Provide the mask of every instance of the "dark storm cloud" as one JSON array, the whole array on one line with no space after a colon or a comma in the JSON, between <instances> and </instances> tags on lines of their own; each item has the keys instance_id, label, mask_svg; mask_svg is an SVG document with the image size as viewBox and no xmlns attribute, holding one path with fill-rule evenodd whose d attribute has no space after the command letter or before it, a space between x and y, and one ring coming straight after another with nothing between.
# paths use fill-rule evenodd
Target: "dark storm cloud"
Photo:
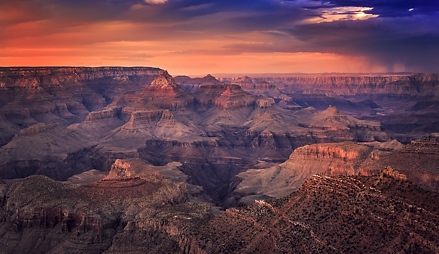
<instances>
[{"instance_id":1,"label":"dark storm cloud","mask_svg":"<svg viewBox=\"0 0 439 254\"><path fill-rule=\"evenodd\" d=\"M435 28L439 26L439 19L434 16L419 16L417 17L407 17L399 19L393 18L387 18L351 21L340 21L302 25L296 26L288 32L294 37L305 43L305 46L298 50L314 52L316 51L350 55L364 56L377 63L387 66L391 72L395 65L402 65L413 71L418 71L439 72L439 30Z\"/></svg>"}]
</instances>

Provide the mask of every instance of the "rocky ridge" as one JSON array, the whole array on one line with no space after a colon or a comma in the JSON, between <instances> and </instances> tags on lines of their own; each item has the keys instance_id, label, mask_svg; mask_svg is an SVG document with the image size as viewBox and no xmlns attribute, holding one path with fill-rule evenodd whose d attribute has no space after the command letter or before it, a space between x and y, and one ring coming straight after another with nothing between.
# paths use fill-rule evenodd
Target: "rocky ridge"
<instances>
[{"instance_id":1,"label":"rocky ridge","mask_svg":"<svg viewBox=\"0 0 439 254\"><path fill-rule=\"evenodd\" d=\"M410 184L404 176L387 167L381 174L368 177L345 177L313 176L306 181L299 190L284 198L271 201L257 201L247 207L229 209L223 214L209 221L197 231L198 238L197 242L200 247L210 253L345 253L349 252L364 253L393 253L397 252L420 253L435 253L439 251L438 234L438 211L437 194L424 191Z\"/></svg>"},{"instance_id":2,"label":"rocky ridge","mask_svg":"<svg viewBox=\"0 0 439 254\"><path fill-rule=\"evenodd\" d=\"M376 76L364 75L360 76L326 75L287 75L284 77L275 77L253 78L252 81L257 82L266 81L274 84L282 90L288 91L289 90L306 94L313 94L318 93L348 96L363 95L376 95L378 94L387 95L427 96L433 95L438 97L437 88L439 77L437 74L416 74L414 75L388 75Z\"/></svg>"}]
</instances>

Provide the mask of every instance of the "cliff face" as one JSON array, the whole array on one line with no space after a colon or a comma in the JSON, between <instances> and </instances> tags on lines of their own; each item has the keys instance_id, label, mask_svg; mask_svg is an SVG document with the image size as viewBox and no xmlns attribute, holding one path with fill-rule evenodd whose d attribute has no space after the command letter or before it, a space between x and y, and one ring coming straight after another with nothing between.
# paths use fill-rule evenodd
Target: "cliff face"
<instances>
[{"instance_id":1,"label":"cliff face","mask_svg":"<svg viewBox=\"0 0 439 254\"><path fill-rule=\"evenodd\" d=\"M312 144L297 148L284 163L274 165L270 164L263 164L239 173L233 182L235 183L232 193L226 201L230 204L247 204L259 199L266 199L272 197L282 197L297 189L310 177L315 174L330 176L343 175L371 175L379 172L381 168L389 166L394 168L406 175L407 179L422 188L432 191L438 191L439 174L438 169L439 162L438 134L431 134L419 140L413 141L405 146L395 140L386 142L350 143L352 142Z\"/></svg>"},{"instance_id":2,"label":"cliff face","mask_svg":"<svg viewBox=\"0 0 439 254\"><path fill-rule=\"evenodd\" d=\"M336 142L346 140L350 137L355 140L365 142L377 140L381 141L385 141L389 138L386 133L384 133L380 123L378 122L361 120L346 114L342 113L336 108L332 106L330 106L323 111L317 113L313 113L309 115L303 115L303 119L300 126L316 129L316 131ZM343 137L343 132L347 137Z\"/></svg>"},{"instance_id":3,"label":"cliff face","mask_svg":"<svg viewBox=\"0 0 439 254\"><path fill-rule=\"evenodd\" d=\"M176 110L192 106L194 102L193 97L176 84L172 76L171 76L165 71L154 79L150 84L140 91L136 93L127 93L121 96L114 101L110 106L117 107L123 107L125 112L129 112L135 110L143 110L147 108L152 109L163 109Z\"/></svg>"},{"instance_id":4,"label":"cliff face","mask_svg":"<svg viewBox=\"0 0 439 254\"><path fill-rule=\"evenodd\" d=\"M251 203L256 199L278 198L283 197L296 190L311 176L317 174L332 176L343 175L371 175L379 170L375 167L366 167L365 164L372 164L386 154L390 154L393 149L399 149L402 145L395 141L387 142L388 146L381 146L380 143L354 143L350 142L334 143L325 143L302 146L294 150L291 154L288 160L283 163L271 166L263 166L248 170L238 174L235 180L239 183L233 191L232 195L227 199L230 204L242 203L246 204Z\"/></svg>"},{"instance_id":5,"label":"cliff face","mask_svg":"<svg viewBox=\"0 0 439 254\"><path fill-rule=\"evenodd\" d=\"M157 68L143 67L133 67L129 68L125 67L46 67L34 67L30 68L22 67L16 68L0 68L0 88L4 88L11 89L17 87L25 88L26 90L41 91L50 87L65 86L74 86L83 82L87 82L95 80L104 79L119 81L127 81L130 79L140 79L142 78L148 80L152 76L156 76L164 72L162 70Z\"/></svg>"},{"instance_id":6,"label":"cliff face","mask_svg":"<svg viewBox=\"0 0 439 254\"><path fill-rule=\"evenodd\" d=\"M351 96L366 95L377 95L418 96L429 96L433 95L438 96L437 88L439 81L439 76L436 74L417 74L410 76L359 76L355 77L351 76L294 76L284 77L262 78L254 78L253 80L257 82L263 81L267 81L281 88L285 91L292 92L297 92L305 94L313 94L318 93L325 94Z\"/></svg>"},{"instance_id":7,"label":"cliff face","mask_svg":"<svg viewBox=\"0 0 439 254\"><path fill-rule=\"evenodd\" d=\"M214 105L219 107L222 108L235 108L252 106L255 102L255 101L254 97L249 94L245 93L239 86L229 85L231 86L226 86L225 90L220 94L220 96L215 99Z\"/></svg>"},{"instance_id":8,"label":"cliff face","mask_svg":"<svg viewBox=\"0 0 439 254\"><path fill-rule=\"evenodd\" d=\"M97 68L69 67L46 67L44 68L0 68L0 115L5 121L0 125L6 125L5 131L0 132L0 139L8 140L20 129L24 128L37 123L55 123L66 125L83 121L90 111L99 110L111 103L115 98L126 92L135 92L148 85L155 77L164 72L156 68L130 68L108 67ZM11 124L14 128L8 128Z\"/></svg>"}]
</instances>

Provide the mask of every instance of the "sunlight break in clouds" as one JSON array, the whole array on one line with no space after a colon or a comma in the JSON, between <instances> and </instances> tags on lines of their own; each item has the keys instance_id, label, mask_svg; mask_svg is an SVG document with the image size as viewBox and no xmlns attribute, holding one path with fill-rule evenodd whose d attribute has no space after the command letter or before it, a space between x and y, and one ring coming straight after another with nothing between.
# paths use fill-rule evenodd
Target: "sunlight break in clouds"
<instances>
[{"instance_id":1,"label":"sunlight break in clouds","mask_svg":"<svg viewBox=\"0 0 439 254\"><path fill-rule=\"evenodd\" d=\"M153 4L163 4L167 2L167 0L145 0L146 3Z\"/></svg>"},{"instance_id":2,"label":"sunlight break in clouds","mask_svg":"<svg viewBox=\"0 0 439 254\"><path fill-rule=\"evenodd\" d=\"M330 22L344 20L365 20L379 17L377 15L365 13L374 9L370 7L360 7L348 6L346 7L341 7L321 8L321 16L317 17L310 18L301 23L311 23Z\"/></svg>"}]
</instances>

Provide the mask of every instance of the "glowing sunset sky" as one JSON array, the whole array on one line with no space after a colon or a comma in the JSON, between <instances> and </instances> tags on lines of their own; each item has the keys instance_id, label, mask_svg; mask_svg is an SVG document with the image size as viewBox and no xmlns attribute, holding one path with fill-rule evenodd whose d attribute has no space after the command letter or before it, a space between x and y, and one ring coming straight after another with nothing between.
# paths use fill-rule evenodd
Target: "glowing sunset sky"
<instances>
[{"instance_id":1,"label":"glowing sunset sky","mask_svg":"<svg viewBox=\"0 0 439 254\"><path fill-rule=\"evenodd\" d=\"M171 74L201 75L211 73L367 72L405 71L414 72L439 72L439 0L332 0L328 1L308 0L248 0L242 1L234 0L208 1L194 0L0 0L0 66L152 66L169 70Z\"/></svg>"}]
</instances>

